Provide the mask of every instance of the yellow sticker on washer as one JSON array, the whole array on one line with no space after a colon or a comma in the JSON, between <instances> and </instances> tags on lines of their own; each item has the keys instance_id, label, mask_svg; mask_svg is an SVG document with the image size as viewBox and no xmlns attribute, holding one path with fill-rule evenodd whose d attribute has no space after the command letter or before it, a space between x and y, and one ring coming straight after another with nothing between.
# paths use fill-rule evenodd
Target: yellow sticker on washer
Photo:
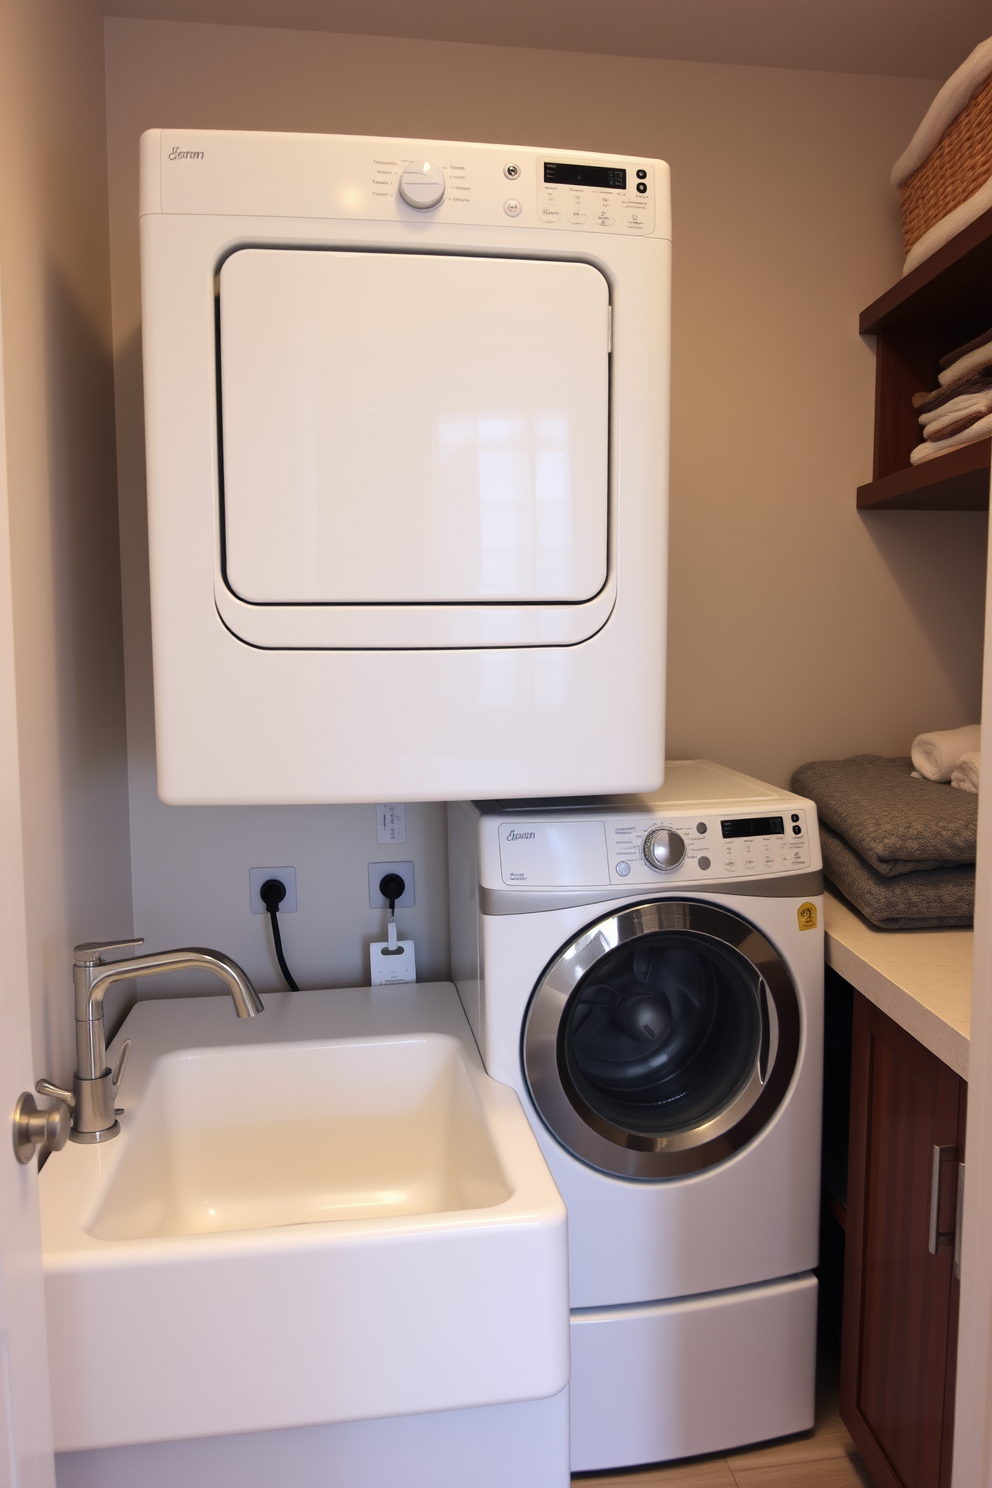
<instances>
[{"instance_id":1,"label":"yellow sticker on washer","mask_svg":"<svg viewBox=\"0 0 992 1488\"><path fill-rule=\"evenodd\" d=\"M817 910L815 905L808 901L799 906L797 913L798 923L800 931L804 931L817 928Z\"/></svg>"}]
</instances>

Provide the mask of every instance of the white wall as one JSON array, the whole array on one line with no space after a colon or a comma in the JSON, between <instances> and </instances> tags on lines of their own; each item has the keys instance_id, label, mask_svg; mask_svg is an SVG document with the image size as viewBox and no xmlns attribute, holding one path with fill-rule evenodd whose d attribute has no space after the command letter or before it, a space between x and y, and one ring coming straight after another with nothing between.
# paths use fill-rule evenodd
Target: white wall
<instances>
[{"instance_id":1,"label":"white wall","mask_svg":"<svg viewBox=\"0 0 992 1488\"><path fill-rule=\"evenodd\" d=\"M959 724L978 715L986 518L969 514L856 514L854 487L870 477L874 358L857 334L857 311L897 277L901 266L897 212L887 175L936 89L932 82L182 23L110 20L107 41L114 325L127 653L133 876L137 930L160 944L212 939L274 986L261 920L248 916L246 878L251 863L293 862L300 870L301 910L285 931L303 982L364 980L363 942L379 926L366 905L366 863L376 855L371 808L166 808L155 799L141 431L137 221L137 140L149 126L335 131L560 144L564 147L663 156L673 167L675 223L671 619L668 753L708 755L779 783L803 760L861 752L904 753L917 730ZM441 808L411 810L417 845L394 853L417 859L419 904L408 920L425 972L443 975L447 955Z\"/></svg>"}]
</instances>

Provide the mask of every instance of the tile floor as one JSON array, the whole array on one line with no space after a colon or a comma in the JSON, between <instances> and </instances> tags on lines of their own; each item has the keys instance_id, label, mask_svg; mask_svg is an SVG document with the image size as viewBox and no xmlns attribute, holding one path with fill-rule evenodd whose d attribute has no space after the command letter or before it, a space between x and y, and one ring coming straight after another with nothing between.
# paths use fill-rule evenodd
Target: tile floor
<instances>
[{"instance_id":1,"label":"tile floor","mask_svg":"<svg viewBox=\"0 0 992 1488\"><path fill-rule=\"evenodd\" d=\"M821 1355L818 1365L816 1422L811 1432L726 1455L607 1475L583 1475L572 1480L583 1488L874 1488L862 1459L839 1417L837 1367L832 1357Z\"/></svg>"}]
</instances>

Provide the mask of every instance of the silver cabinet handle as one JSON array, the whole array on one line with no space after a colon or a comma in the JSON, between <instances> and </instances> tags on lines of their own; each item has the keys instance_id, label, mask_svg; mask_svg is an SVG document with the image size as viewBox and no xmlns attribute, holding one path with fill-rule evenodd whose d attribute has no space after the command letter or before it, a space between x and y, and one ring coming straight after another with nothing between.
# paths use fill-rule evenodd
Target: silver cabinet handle
<instances>
[{"instance_id":1,"label":"silver cabinet handle","mask_svg":"<svg viewBox=\"0 0 992 1488\"><path fill-rule=\"evenodd\" d=\"M963 1203L965 1176L965 1163L958 1163L956 1206L956 1216L954 1246L954 1275L958 1281L961 1277L961 1257L963 1218Z\"/></svg>"},{"instance_id":2,"label":"silver cabinet handle","mask_svg":"<svg viewBox=\"0 0 992 1488\"><path fill-rule=\"evenodd\" d=\"M954 1145L938 1145L933 1145L928 1246L930 1254L936 1254L939 1245L951 1243L952 1232L942 1232L938 1231L941 1177L943 1162L950 1162L956 1157L957 1149Z\"/></svg>"}]
</instances>

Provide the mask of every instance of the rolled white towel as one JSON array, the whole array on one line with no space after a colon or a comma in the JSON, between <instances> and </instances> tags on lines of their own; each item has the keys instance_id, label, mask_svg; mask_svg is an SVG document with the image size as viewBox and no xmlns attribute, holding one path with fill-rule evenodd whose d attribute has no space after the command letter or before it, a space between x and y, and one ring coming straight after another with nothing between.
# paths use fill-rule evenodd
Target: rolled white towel
<instances>
[{"instance_id":1,"label":"rolled white towel","mask_svg":"<svg viewBox=\"0 0 992 1488\"><path fill-rule=\"evenodd\" d=\"M935 731L921 734L914 740L911 751L913 764L921 776L933 781L949 782L955 768L965 755L980 751L980 725L976 724L949 731Z\"/></svg>"},{"instance_id":2,"label":"rolled white towel","mask_svg":"<svg viewBox=\"0 0 992 1488\"><path fill-rule=\"evenodd\" d=\"M978 794L979 788L980 764L980 753L976 749L963 754L951 774L951 786L972 793Z\"/></svg>"}]
</instances>

